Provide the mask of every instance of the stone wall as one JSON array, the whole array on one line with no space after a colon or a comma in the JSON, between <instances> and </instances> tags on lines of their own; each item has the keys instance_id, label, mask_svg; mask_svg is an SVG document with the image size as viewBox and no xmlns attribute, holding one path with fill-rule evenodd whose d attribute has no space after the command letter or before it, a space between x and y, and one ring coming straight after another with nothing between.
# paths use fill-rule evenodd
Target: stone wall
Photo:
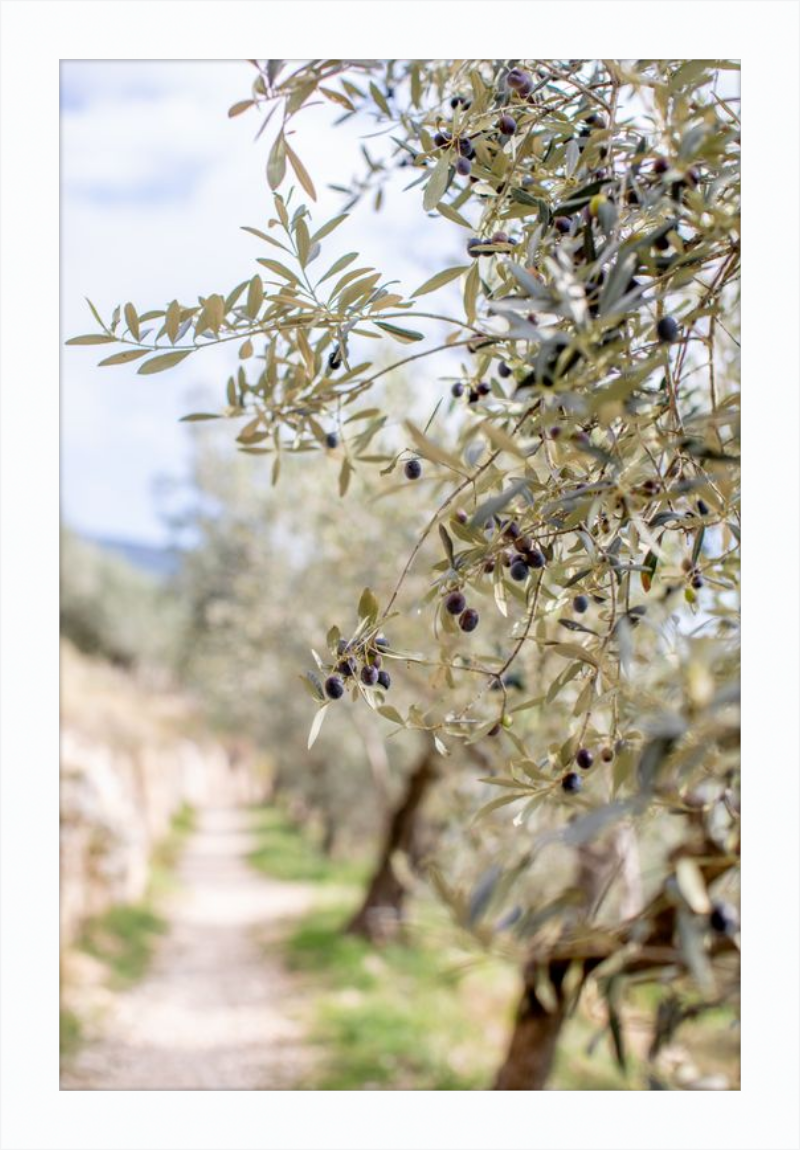
<instances>
[{"instance_id":1,"label":"stone wall","mask_svg":"<svg viewBox=\"0 0 800 1150\"><path fill-rule=\"evenodd\" d=\"M182 806L227 805L255 802L265 797L265 774L252 749L239 745L228 745L203 733L201 720L179 699L151 692L118 670L91 663L71 653L62 663L62 710L60 780L60 920L62 948L75 939L84 921L117 903L134 902L145 894L153 849L168 835L172 819Z\"/></svg>"}]
</instances>

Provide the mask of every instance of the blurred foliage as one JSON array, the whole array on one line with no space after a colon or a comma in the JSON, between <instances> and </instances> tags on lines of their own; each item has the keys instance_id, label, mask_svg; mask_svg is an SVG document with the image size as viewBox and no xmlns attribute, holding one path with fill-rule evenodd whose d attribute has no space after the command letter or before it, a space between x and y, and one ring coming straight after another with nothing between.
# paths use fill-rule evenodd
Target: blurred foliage
<instances>
[{"instance_id":1,"label":"blurred foliage","mask_svg":"<svg viewBox=\"0 0 800 1150\"><path fill-rule=\"evenodd\" d=\"M298 975L311 1036L322 1054L305 1089L484 1089L490 1083L504 1044L515 980L509 963L483 954L476 960L467 935L449 925L440 906L423 893L415 900L413 915L401 938L377 950L362 938L344 934L342 929L360 896L361 874L347 862L324 861L309 836L270 807L254 814L260 848L250 862L274 877L320 883L315 902L282 945L288 965ZM633 1040L627 1072L621 1071L608 1036L601 998L582 1004L567 1024L548 1088L556 1090L622 1090L653 1087L669 1088L678 1081L737 1080L738 1038L733 1011L721 1009L701 1013L681 1029L680 1040L661 1051L655 1064L647 1058L651 1014L663 997L663 987L632 986L622 1006Z\"/></svg>"},{"instance_id":2,"label":"blurred foliage","mask_svg":"<svg viewBox=\"0 0 800 1150\"><path fill-rule=\"evenodd\" d=\"M237 344L240 364L224 383L220 409L186 418L235 422L240 462L199 477L208 500L194 518L202 543L186 565L196 625L187 665L222 717L263 731L282 757L281 777L325 810L330 825L375 816L357 771L340 771L348 720L368 731L421 732L441 753L440 846L429 876L456 921L485 945L524 962L527 999L567 1015L590 982L605 1002L607 1029L621 1067L626 1063L625 1020L618 1007L628 981L651 978L688 1003L736 1007L738 993L739 721L739 116L723 79L738 66L732 61L324 61L256 63L252 91L230 114L255 112L276 129L266 162L274 213L256 236L259 270L230 290L140 311L129 301L72 343L115 345L104 365L137 363L140 374L159 372L222 341ZM463 230L464 261L440 267L409 296L355 251L328 263L324 242L367 197L380 210L398 173L445 234ZM346 210L322 223L296 192L315 200L313 179L289 140L289 125L318 96L362 120L376 139L360 173L332 173ZM438 399L421 407L384 387L388 373L422 361L438 378ZM316 704L306 753L298 744L300 702L290 690L308 644L316 661L304 684ZM684 1009L661 996L655 1008L656 1045L674 1033ZM391 502L391 520L376 532L367 496L375 490ZM403 692L374 682L378 661L405 682ZM317 461L335 456L339 483L320 483ZM408 347L391 366L381 356L390 341ZM444 303L432 312L419 299L437 291ZM265 498L264 465L279 496Z\"/></svg>"},{"instance_id":3,"label":"blurred foliage","mask_svg":"<svg viewBox=\"0 0 800 1150\"><path fill-rule=\"evenodd\" d=\"M273 758L275 787L293 797L295 816L314 821L330 850L338 841L379 834L384 816L418 747L413 742L383 741L395 728L386 721L375 734L359 715L343 711L330 717L313 748L308 748L308 696L302 685L309 644L323 647L331 613L354 626L353 600L367 572L376 579L389 578L397 548L412 545L420 510L381 497L381 487L354 479L362 498L341 502L341 518L329 515L330 457L289 461L281 485L273 487L261 466L246 458L231 459L218 437L208 431L198 440L190 485L172 493L174 529L191 539L170 589L186 613L176 663L178 677L193 691L212 726L249 738ZM398 669L393 690L398 697L412 699L418 680L412 665ZM412 618L399 620L395 634L406 645L422 639L425 627Z\"/></svg>"},{"instance_id":4,"label":"blurred foliage","mask_svg":"<svg viewBox=\"0 0 800 1150\"><path fill-rule=\"evenodd\" d=\"M163 581L136 568L124 558L112 554L100 545L80 538L62 526L60 539L61 553L60 614L61 634L84 653L101 657L115 664L128 668L139 666L169 666L174 659L175 646L181 624L181 607L168 592Z\"/></svg>"}]
</instances>

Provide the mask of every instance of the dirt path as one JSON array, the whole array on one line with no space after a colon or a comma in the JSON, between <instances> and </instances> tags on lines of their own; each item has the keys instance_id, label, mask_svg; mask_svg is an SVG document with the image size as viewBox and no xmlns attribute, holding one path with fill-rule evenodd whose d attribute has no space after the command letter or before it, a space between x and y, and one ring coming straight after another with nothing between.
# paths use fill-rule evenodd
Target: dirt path
<instances>
[{"instance_id":1,"label":"dirt path","mask_svg":"<svg viewBox=\"0 0 800 1150\"><path fill-rule=\"evenodd\" d=\"M178 867L179 887L162 909L170 926L145 977L133 989L115 994L99 1022L97 1035L85 1044L62 1075L61 1089L96 1090L290 1089L299 1086L312 1058L304 1046L292 981L269 942L280 934L283 923L311 905L311 888L264 878L249 866L245 857L253 845L246 811L229 809L199 811L198 829L189 842Z\"/></svg>"}]
</instances>

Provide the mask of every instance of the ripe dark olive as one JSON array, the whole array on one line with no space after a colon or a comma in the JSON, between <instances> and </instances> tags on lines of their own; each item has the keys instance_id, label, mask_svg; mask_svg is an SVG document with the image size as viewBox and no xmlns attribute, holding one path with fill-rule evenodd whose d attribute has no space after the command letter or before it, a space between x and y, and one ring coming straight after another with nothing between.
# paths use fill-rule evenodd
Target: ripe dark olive
<instances>
[{"instance_id":1,"label":"ripe dark olive","mask_svg":"<svg viewBox=\"0 0 800 1150\"><path fill-rule=\"evenodd\" d=\"M477 386L477 390L479 395L484 397L489 395L491 392L491 385L484 381L480 381Z\"/></svg>"},{"instance_id":2,"label":"ripe dark olive","mask_svg":"<svg viewBox=\"0 0 800 1150\"><path fill-rule=\"evenodd\" d=\"M569 772L562 778L561 783L562 789L567 793L576 793L581 790L583 783L582 778L574 772Z\"/></svg>"},{"instance_id":3,"label":"ripe dark olive","mask_svg":"<svg viewBox=\"0 0 800 1150\"><path fill-rule=\"evenodd\" d=\"M421 462L417 459L409 459L404 466L404 472L407 479L412 480L417 480L422 474L422 467Z\"/></svg>"},{"instance_id":4,"label":"ripe dark olive","mask_svg":"<svg viewBox=\"0 0 800 1150\"><path fill-rule=\"evenodd\" d=\"M391 686L391 678L388 672L384 670L381 670L378 675L378 683L384 690L388 690Z\"/></svg>"},{"instance_id":5,"label":"ripe dark olive","mask_svg":"<svg viewBox=\"0 0 800 1150\"><path fill-rule=\"evenodd\" d=\"M338 434L331 432L325 436L325 444L328 449L335 449L339 443Z\"/></svg>"},{"instance_id":6,"label":"ripe dark olive","mask_svg":"<svg viewBox=\"0 0 800 1150\"><path fill-rule=\"evenodd\" d=\"M527 579L529 571L527 563L522 559L517 559L511 563L510 573L511 578L517 581L522 582Z\"/></svg>"},{"instance_id":7,"label":"ripe dark olive","mask_svg":"<svg viewBox=\"0 0 800 1150\"><path fill-rule=\"evenodd\" d=\"M477 628L479 621L479 614L474 608L468 608L459 616L459 625L462 631L467 632L472 632Z\"/></svg>"},{"instance_id":8,"label":"ripe dark olive","mask_svg":"<svg viewBox=\"0 0 800 1150\"><path fill-rule=\"evenodd\" d=\"M483 569L483 573L490 574L494 572L496 566L496 562L494 558L489 558L484 562Z\"/></svg>"},{"instance_id":9,"label":"ripe dark olive","mask_svg":"<svg viewBox=\"0 0 800 1150\"><path fill-rule=\"evenodd\" d=\"M458 149L461 155L462 156L469 159L473 157L475 153L474 147L471 141L468 137L461 137L458 142Z\"/></svg>"},{"instance_id":10,"label":"ripe dark olive","mask_svg":"<svg viewBox=\"0 0 800 1150\"><path fill-rule=\"evenodd\" d=\"M433 138L434 144L438 147L443 147L449 144L452 139L452 134L445 130L441 130L436 132Z\"/></svg>"},{"instance_id":11,"label":"ripe dark olive","mask_svg":"<svg viewBox=\"0 0 800 1150\"><path fill-rule=\"evenodd\" d=\"M372 687L378 682L379 672L377 668L371 665L367 665L362 668L360 676L361 681L364 685Z\"/></svg>"},{"instance_id":12,"label":"ripe dark olive","mask_svg":"<svg viewBox=\"0 0 800 1150\"><path fill-rule=\"evenodd\" d=\"M469 390L468 403L473 404L477 402L479 398L479 392L473 388Z\"/></svg>"},{"instance_id":13,"label":"ripe dark olive","mask_svg":"<svg viewBox=\"0 0 800 1150\"><path fill-rule=\"evenodd\" d=\"M498 366L498 375L503 378L507 378L511 376L512 372L511 368L502 360Z\"/></svg>"},{"instance_id":14,"label":"ripe dark olive","mask_svg":"<svg viewBox=\"0 0 800 1150\"><path fill-rule=\"evenodd\" d=\"M497 126L500 132L505 135L510 136L515 133L517 126L517 121L510 115L505 113L497 120Z\"/></svg>"},{"instance_id":15,"label":"ripe dark olive","mask_svg":"<svg viewBox=\"0 0 800 1150\"><path fill-rule=\"evenodd\" d=\"M738 917L734 908L725 903L719 902L715 902L712 907L709 917L709 924L712 930L721 934L727 934L735 931L738 925Z\"/></svg>"},{"instance_id":16,"label":"ripe dark olive","mask_svg":"<svg viewBox=\"0 0 800 1150\"><path fill-rule=\"evenodd\" d=\"M329 699L336 700L343 696L345 688L342 679L337 675L331 675L326 680L324 685L325 693Z\"/></svg>"},{"instance_id":17,"label":"ripe dark olive","mask_svg":"<svg viewBox=\"0 0 800 1150\"><path fill-rule=\"evenodd\" d=\"M582 747L577 752L575 758L577 764L581 769L586 770L590 769L592 767L594 760L593 754L588 748Z\"/></svg>"},{"instance_id":18,"label":"ripe dark olive","mask_svg":"<svg viewBox=\"0 0 800 1150\"><path fill-rule=\"evenodd\" d=\"M460 105L467 109L470 107L471 103L463 94L455 94L450 101L450 106L454 109Z\"/></svg>"},{"instance_id":19,"label":"ripe dark olive","mask_svg":"<svg viewBox=\"0 0 800 1150\"><path fill-rule=\"evenodd\" d=\"M342 366L342 357L340 349L337 347L329 354L328 361L328 366L331 371L336 371Z\"/></svg>"},{"instance_id":20,"label":"ripe dark olive","mask_svg":"<svg viewBox=\"0 0 800 1150\"><path fill-rule=\"evenodd\" d=\"M350 658L346 658L337 665L336 669L339 674L346 678L352 677L356 673L357 667L354 659Z\"/></svg>"},{"instance_id":21,"label":"ripe dark olive","mask_svg":"<svg viewBox=\"0 0 800 1150\"><path fill-rule=\"evenodd\" d=\"M466 176L470 174L472 169L471 160L464 156L460 156L456 163L455 167L459 175Z\"/></svg>"},{"instance_id":22,"label":"ripe dark olive","mask_svg":"<svg viewBox=\"0 0 800 1150\"><path fill-rule=\"evenodd\" d=\"M696 505L698 513L702 516L705 516L709 514L709 508L707 504L701 499L699 499Z\"/></svg>"},{"instance_id":23,"label":"ripe dark olive","mask_svg":"<svg viewBox=\"0 0 800 1150\"><path fill-rule=\"evenodd\" d=\"M670 166L668 161L665 157L659 156L654 159L652 166L652 169L655 174L662 175L668 171Z\"/></svg>"},{"instance_id":24,"label":"ripe dark olive","mask_svg":"<svg viewBox=\"0 0 800 1150\"><path fill-rule=\"evenodd\" d=\"M576 612L581 614L586 612L589 606L589 600L585 595L579 594L573 600L573 608Z\"/></svg>"},{"instance_id":25,"label":"ripe dark olive","mask_svg":"<svg viewBox=\"0 0 800 1150\"><path fill-rule=\"evenodd\" d=\"M462 509L458 509L455 513L455 518L458 523L462 525L466 525L468 523L469 517L466 511Z\"/></svg>"},{"instance_id":26,"label":"ripe dark olive","mask_svg":"<svg viewBox=\"0 0 800 1150\"><path fill-rule=\"evenodd\" d=\"M544 554L539 549L533 549L527 557L527 561L532 568L536 569L540 569L544 568L546 561Z\"/></svg>"},{"instance_id":27,"label":"ripe dark olive","mask_svg":"<svg viewBox=\"0 0 800 1150\"><path fill-rule=\"evenodd\" d=\"M467 241L467 254L473 258L479 258L482 252L474 249L482 247L485 241L477 237L473 237Z\"/></svg>"},{"instance_id":28,"label":"ripe dark olive","mask_svg":"<svg viewBox=\"0 0 800 1150\"><path fill-rule=\"evenodd\" d=\"M532 89L532 79L531 74L522 69L515 67L510 70L506 77L507 86L515 90L522 95L527 95Z\"/></svg>"},{"instance_id":29,"label":"ripe dark olive","mask_svg":"<svg viewBox=\"0 0 800 1150\"><path fill-rule=\"evenodd\" d=\"M692 588L696 590L702 589L704 582L702 577L698 574L692 578L691 583Z\"/></svg>"},{"instance_id":30,"label":"ripe dark olive","mask_svg":"<svg viewBox=\"0 0 800 1150\"><path fill-rule=\"evenodd\" d=\"M565 216L557 216L554 221L554 225L557 231L564 235L569 232L571 228L571 222L569 218Z\"/></svg>"},{"instance_id":31,"label":"ripe dark olive","mask_svg":"<svg viewBox=\"0 0 800 1150\"><path fill-rule=\"evenodd\" d=\"M660 251L665 251L671 246L668 235L662 235L654 240L654 247Z\"/></svg>"},{"instance_id":32,"label":"ripe dark olive","mask_svg":"<svg viewBox=\"0 0 800 1150\"><path fill-rule=\"evenodd\" d=\"M520 527L515 521L511 520L503 525L503 534L506 538L515 539L519 537L521 533Z\"/></svg>"},{"instance_id":33,"label":"ripe dark olive","mask_svg":"<svg viewBox=\"0 0 800 1150\"><path fill-rule=\"evenodd\" d=\"M456 590L447 595L444 601L447 612L453 615L459 615L466 609L466 599L462 592Z\"/></svg>"},{"instance_id":34,"label":"ripe dark olive","mask_svg":"<svg viewBox=\"0 0 800 1150\"><path fill-rule=\"evenodd\" d=\"M608 763L614 760L614 752L613 748L607 746L602 749L601 753L601 757L602 761Z\"/></svg>"},{"instance_id":35,"label":"ripe dark olive","mask_svg":"<svg viewBox=\"0 0 800 1150\"><path fill-rule=\"evenodd\" d=\"M514 544L514 549L522 554L530 552L533 548L533 538L529 535L523 535L515 539Z\"/></svg>"},{"instance_id":36,"label":"ripe dark olive","mask_svg":"<svg viewBox=\"0 0 800 1150\"><path fill-rule=\"evenodd\" d=\"M380 650L384 650L388 649L390 645L388 640L386 636L382 634L379 634L374 641L376 647Z\"/></svg>"},{"instance_id":37,"label":"ripe dark olive","mask_svg":"<svg viewBox=\"0 0 800 1150\"><path fill-rule=\"evenodd\" d=\"M496 737L500 733L501 727L501 723L497 723L486 733L490 737Z\"/></svg>"},{"instance_id":38,"label":"ripe dark olive","mask_svg":"<svg viewBox=\"0 0 800 1150\"><path fill-rule=\"evenodd\" d=\"M507 232L499 231L492 235L491 240L491 244L506 244L511 242Z\"/></svg>"},{"instance_id":39,"label":"ripe dark olive","mask_svg":"<svg viewBox=\"0 0 800 1150\"><path fill-rule=\"evenodd\" d=\"M670 316L664 316L657 322L657 333L659 341L663 343L671 343L675 341L678 335L678 325L674 318Z\"/></svg>"},{"instance_id":40,"label":"ripe dark olive","mask_svg":"<svg viewBox=\"0 0 800 1150\"><path fill-rule=\"evenodd\" d=\"M367 662L371 665L378 669L382 666L382 658L380 654L374 651L370 651L367 656Z\"/></svg>"},{"instance_id":41,"label":"ripe dark olive","mask_svg":"<svg viewBox=\"0 0 800 1150\"><path fill-rule=\"evenodd\" d=\"M464 395L464 384L460 382L457 382L452 385L451 390L452 397L459 398Z\"/></svg>"},{"instance_id":42,"label":"ripe dark olive","mask_svg":"<svg viewBox=\"0 0 800 1150\"><path fill-rule=\"evenodd\" d=\"M591 113L584 118L587 125L596 130L603 130L606 126L606 122L603 116L598 113Z\"/></svg>"}]
</instances>

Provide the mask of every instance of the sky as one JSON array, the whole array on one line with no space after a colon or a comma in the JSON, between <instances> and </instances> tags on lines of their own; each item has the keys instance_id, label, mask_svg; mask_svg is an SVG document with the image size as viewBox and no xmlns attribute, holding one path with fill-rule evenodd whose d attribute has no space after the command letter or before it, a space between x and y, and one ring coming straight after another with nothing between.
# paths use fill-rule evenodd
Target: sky
<instances>
[{"instance_id":1,"label":"sky","mask_svg":"<svg viewBox=\"0 0 800 1150\"><path fill-rule=\"evenodd\" d=\"M187 304L214 290L223 294L258 270L255 258L265 254L263 243L240 229L242 225L264 226L272 211L265 171L271 131L254 140L260 122L252 112L229 120L227 108L248 96L254 73L247 61L62 61L61 73L61 339L97 330L84 299L89 297L105 319L117 304L132 300L140 313L176 298ZM237 354L228 347L207 349L171 371L149 377L136 375L136 365L98 369L99 347L63 348L61 360L61 483L63 520L85 534L118 537L159 546L170 538L155 495L161 478L182 479L188 475L192 438L203 431L178 420L189 411L221 406L224 384ZM419 190L401 193L408 176L404 172L390 191L387 205L377 214L365 203L324 245L328 264L345 251L360 250L367 263L401 280L401 288L411 292L448 259L457 264L463 232L452 226L445 232L421 210ZM311 173L319 195L313 218L318 225L341 211L343 197L325 187L325 181L347 183L350 173L361 170L360 137L375 131L375 124L362 119L333 128L337 110L328 105L311 108L295 119L294 147Z\"/></svg>"}]
</instances>

